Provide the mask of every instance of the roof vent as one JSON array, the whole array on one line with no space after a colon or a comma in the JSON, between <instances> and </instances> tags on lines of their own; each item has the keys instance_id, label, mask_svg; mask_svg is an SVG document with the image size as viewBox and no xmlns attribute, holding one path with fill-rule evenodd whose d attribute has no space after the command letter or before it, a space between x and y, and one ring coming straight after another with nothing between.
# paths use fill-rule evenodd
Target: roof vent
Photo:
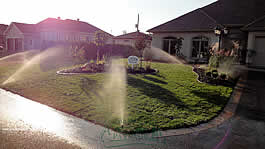
<instances>
[{"instance_id":1,"label":"roof vent","mask_svg":"<svg viewBox=\"0 0 265 149\"><path fill-rule=\"evenodd\" d=\"M80 21L79 17L77 20L78 21Z\"/></svg>"}]
</instances>

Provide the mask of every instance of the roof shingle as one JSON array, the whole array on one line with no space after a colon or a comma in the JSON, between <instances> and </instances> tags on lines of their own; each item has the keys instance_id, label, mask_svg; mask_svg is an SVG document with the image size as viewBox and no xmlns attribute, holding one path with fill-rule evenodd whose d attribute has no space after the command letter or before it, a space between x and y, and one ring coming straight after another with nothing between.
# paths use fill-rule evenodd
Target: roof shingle
<instances>
[{"instance_id":1,"label":"roof shingle","mask_svg":"<svg viewBox=\"0 0 265 149\"><path fill-rule=\"evenodd\" d=\"M21 23L13 22L13 24L15 24L22 33L36 33L37 32L36 25L34 24L29 24Z\"/></svg>"},{"instance_id":2,"label":"roof shingle","mask_svg":"<svg viewBox=\"0 0 265 149\"><path fill-rule=\"evenodd\" d=\"M52 18L48 18L42 21L37 24L38 28L40 31L51 30L67 31L78 32L93 33L100 30L106 33L111 36L113 36L112 35L90 24L82 21L73 20L69 19L64 20Z\"/></svg>"},{"instance_id":3,"label":"roof shingle","mask_svg":"<svg viewBox=\"0 0 265 149\"><path fill-rule=\"evenodd\" d=\"M265 0L220 0L202 8L197 9L180 17L179 17L168 22L148 30L148 32L161 32L194 31L209 31L213 30L216 25L227 26L240 26L242 27L247 24L259 18L265 14L264 8L265 8Z\"/></svg>"}]
</instances>

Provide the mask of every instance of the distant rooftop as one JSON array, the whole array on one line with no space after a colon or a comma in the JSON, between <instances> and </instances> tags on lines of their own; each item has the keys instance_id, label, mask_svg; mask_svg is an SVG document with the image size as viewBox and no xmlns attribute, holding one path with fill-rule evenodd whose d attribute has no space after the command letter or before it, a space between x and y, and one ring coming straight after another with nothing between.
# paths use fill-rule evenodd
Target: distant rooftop
<instances>
[{"instance_id":1,"label":"distant rooftop","mask_svg":"<svg viewBox=\"0 0 265 149\"><path fill-rule=\"evenodd\" d=\"M34 33L44 31L60 31L75 32L94 33L97 31L101 31L104 32L110 36L114 36L110 34L88 23L78 20L74 20L68 19L64 20L53 18L48 18L36 24L30 24L14 22L12 23L14 24L18 27L21 32L26 33Z\"/></svg>"},{"instance_id":2,"label":"distant rooftop","mask_svg":"<svg viewBox=\"0 0 265 149\"><path fill-rule=\"evenodd\" d=\"M78 32L93 33L100 30L112 36L112 35L90 24L86 22L80 21L79 19L77 20L73 20L69 19L63 20L59 18L58 19L54 18L48 18L44 20L38 23L37 22L38 29L42 31L47 30L54 30L69 31Z\"/></svg>"},{"instance_id":3,"label":"distant rooftop","mask_svg":"<svg viewBox=\"0 0 265 149\"><path fill-rule=\"evenodd\" d=\"M131 32L133 33L129 33L121 35L115 37L114 39L136 39L138 35L142 36L146 37L145 38L145 39L152 40L152 37L151 36L141 32L139 32L139 35L138 32Z\"/></svg>"}]
</instances>

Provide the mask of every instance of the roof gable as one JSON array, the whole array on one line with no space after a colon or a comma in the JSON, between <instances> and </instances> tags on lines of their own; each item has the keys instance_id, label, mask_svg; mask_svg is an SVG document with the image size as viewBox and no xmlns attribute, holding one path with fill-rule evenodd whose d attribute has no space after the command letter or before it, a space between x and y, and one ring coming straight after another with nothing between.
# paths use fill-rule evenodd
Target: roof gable
<instances>
[{"instance_id":1,"label":"roof gable","mask_svg":"<svg viewBox=\"0 0 265 149\"><path fill-rule=\"evenodd\" d=\"M22 35L23 34L21 30L16 26L14 22L12 22L4 32L5 37L6 36L10 36L8 35L14 36L15 34L18 35L16 34Z\"/></svg>"},{"instance_id":2,"label":"roof gable","mask_svg":"<svg viewBox=\"0 0 265 149\"><path fill-rule=\"evenodd\" d=\"M152 40L151 36L148 35L141 32L131 32L133 33L129 33L121 35L115 37L115 39L136 39L138 35L143 36L146 38L144 39L151 40Z\"/></svg>"},{"instance_id":3,"label":"roof gable","mask_svg":"<svg viewBox=\"0 0 265 149\"><path fill-rule=\"evenodd\" d=\"M158 26L147 31L150 32L166 32L185 31L209 31L213 29L217 24L217 22L212 18L206 15L201 9L198 9L191 12L177 18Z\"/></svg>"},{"instance_id":4,"label":"roof gable","mask_svg":"<svg viewBox=\"0 0 265 149\"><path fill-rule=\"evenodd\" d=\"M13 22L13 23L22 33L26 33L30 34L38 32L37 31L37 29L35 24L29 24L21 23Z\"/></svg>"}]
</instances>

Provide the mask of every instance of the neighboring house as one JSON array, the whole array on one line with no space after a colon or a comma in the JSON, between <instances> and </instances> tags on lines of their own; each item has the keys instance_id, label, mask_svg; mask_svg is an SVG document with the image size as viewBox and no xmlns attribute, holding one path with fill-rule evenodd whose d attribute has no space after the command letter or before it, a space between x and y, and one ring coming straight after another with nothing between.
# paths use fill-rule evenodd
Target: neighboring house
<instances>
[{"instance_id":1,"label":"neighboring house","mask_svg":"<svg viewBox=\"0 0 265 149\"><path fill-rule=\"evenodd\" d=\"M64 20L52 18L48 18L36 24L28 24L12 22L5 32L6 40L7 44L7 48L10 52L10 50L20 51L32 49L40 49L49 46L50 43L63 42L93 42L94 40L95 32L100 31L106 33L109 38L107 43L112 43L113 36L92 25L82 21L78 20L72 20L68 19Z\"/></svg>"},{"instance_id":2,"label":"neighboring house","mask_svg":"<svg viewBox=\"0 0 265 149\"><path fill-rule=\"evenodd\" d=\"M216 27L228 31L228 35L222 34L220 48L233 48L233 46L228 44L233 42L238 44L238 50L243 51L247 49L256 51L256 55L252 64L256 66L265 66L265 62L263 59L265 56L265 10L264 12L265 4L265 0L219 0L207 6L195 10L177 18L153 28L147 31L153 33L152 38L152 46L163 50L167 52L174 50L176 43L176 39L181 37L184 39L181 51L188 61L192 62L196 60L201 60L203 61L207 59L207 54L210 48L211 48L219 42L219 36L215 35L214 31Z\"/></svg>"},{"instance_id":3,"label":"neighboring house","mask_svg":"<svg viewBox=\"0 0 265 149\"><path fill-rule=\"evenodd\" d=\"M141 36L145 38L143 39L146 39L148 47L149 46L151 45L152 37L148 35L141 32L131 32L133 33L129 33L121 35L114 37L114 44L125 45L129 45L133 47L134 47L136 39L137 39L137 36Z\"/></svg>"},{"instance_id":4,"label":"neighboring house","mask_svg":"<svg viewBox=\"0 0 265 149\"><path fill-rule=\"evenodd\" d=\"M9 26L5 32L6 42L6 47L7 51L12 52L21 51L33 49L39 49L40 45L40 38L36 28L36 25L34 24L26 24L22 23L12 22Z\"/></svg>"},{"instance_id":5,"label":"neighboring house","mask_svg":"<svg viewBox=\"0 0 265 149\"><path fill-rule=\"evenodd\" d=\"M7 29L8 25L0 24L0 50L3 50L5 46L5 40L4 31Z\"/></svg>"}]
</instances>

